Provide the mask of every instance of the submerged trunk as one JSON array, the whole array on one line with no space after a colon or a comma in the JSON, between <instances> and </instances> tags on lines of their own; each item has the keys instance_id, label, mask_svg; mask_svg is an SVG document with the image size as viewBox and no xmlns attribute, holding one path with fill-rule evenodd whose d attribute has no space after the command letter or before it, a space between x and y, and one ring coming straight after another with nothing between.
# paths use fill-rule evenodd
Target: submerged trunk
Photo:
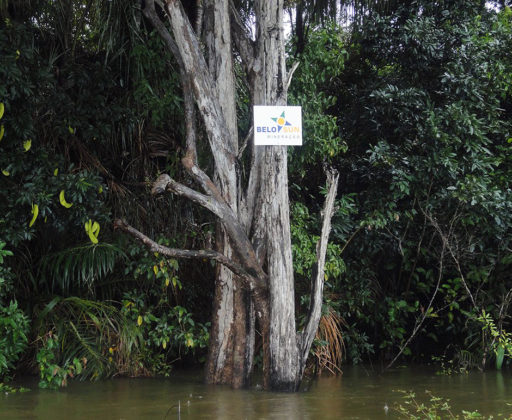
<instances>
[{"instance_id":1,"label":"submerged trunk","mask_svg":"<svg viewBox=\"0 0 512 420\"><path fill-rule=\"evenodd\" d=\"M247 385L252 367L252 352L250 344L254 341L254 324L251 320L249 299L232 272L221 264L216 271L215 298L213 307L212 326L209 353L206 366L206 383L226 383L238 388ZM204 5L205 33L205 42L207 49L209 71L215 83L216 92L229 134L229 138L225 139L231 150L238 150L238 134L235 99L236 95L233 68L231 39L229 21L229 0L206 0ZM215 168L214 181L222 195L234 212L238 212L238 179L234 162L229 168ZM233 256L233 249L228 235L220 221L217 221L216 249L231 259Z\"/></svg>"},{"instance_id":2,"label":"submerged trunk","mask_svg":"<svg viewBox=\"0 0 512 420\"><path fill-rule=\"evenodd\" d=\"M272 389L292 391L296 389L301 381L298 375L298 350L296 336L294 287L289 211L287 160L287 148L283 146L261 146L254 149L256 175L260 177L257 210L254 215L254 223L263 234L265 249L270 298L269 355L270 360L269 385ZM261 64L261 69L253 80L252 89L254 105L287 105L287 78L284 49L284 36L282 24L283 0L268 1L262 0L255 2L255 11L257 18L257 60Z\"/></svg>"},{"instance_id":3,"label":"submerged trunk","mask_svg":"<svg viewBox=\"0 0 512 420\"><path fill-rule=\"evenodd\" d=\"M125 230L145 243L150 249L172 257L191 258L210 258L218 262L209 355L206 367L206 381L240 387L248 385L253 363L256 326L262 343L264 387L272 390L295 391L299 387L307 357L319 322L322 302L323 274L326 248L338 179L336 175L328 174L329 189L324 210L324 221L318 246L316 275L312 282L310 309L305 331L296 332L294 284L290 227L286 146L238 146L233 47L237 48L241 64L247 76L253 105L287 105L287 91L291 76L286 72L283 24L283 0L254 0L255 40L250 37L231 0L204 0L203 7L206 58L179 0L167 0L165 6L172 30L172 36L160 20L154 8L155 0L146 0L145 14L155 27L179 63L184 95L187 136L187 152L182 161L190 176L203 191L196 191L173 180L167 175L160 176L153 186L153 193L158 194L167 191L187 198L211 211L218 219L216 251L179 250L162 247L121 220L116 221L116 227ZM215 164L213 181L198 167L196 151L195 109L201 116ZM242 183L237 174L237 168L244 160L241 156L245 149L250 155L246 189L242 190Z\"/></svg>"}]
</instances>

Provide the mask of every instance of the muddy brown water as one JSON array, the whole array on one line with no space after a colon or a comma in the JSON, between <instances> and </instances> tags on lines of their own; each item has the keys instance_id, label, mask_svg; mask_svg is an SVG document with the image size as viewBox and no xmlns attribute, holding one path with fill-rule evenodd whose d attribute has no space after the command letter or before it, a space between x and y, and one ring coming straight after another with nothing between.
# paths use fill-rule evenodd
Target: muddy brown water
<instances>
[{"instance_id":1,"label":"muddy brown water","mask_svg":"<svg viewBox=\"0 0 512 420\"><path fill-rule=\"evenodd\" d=\"M291 394L264 392L257 385L249 390L236 391L223 386L207 386L202 383L201 372L176 372L168 379L138 379L120 378L92 383L88 382L71 382L67 388L57 391L38 389L36 379L26 379L19 382L32 390L26 393L0 395L0 419L91 419L95 420L110 419L120 420L145 419L288 419L391 419L399 417L393 409L397 404L403 403L403 396L398 390L415 391L418 401L427 401L426 389L436 396L449 399L454 415L464 410L478 410L481 414L498 418L509 418L512 414L512 371L476 373L449 375L437 375L434 367L414 367L396 368L381 374L366 367L345 367L343 375L338 377L324 376L306 383L301 392Z\"/></svg>"}]
</instances>

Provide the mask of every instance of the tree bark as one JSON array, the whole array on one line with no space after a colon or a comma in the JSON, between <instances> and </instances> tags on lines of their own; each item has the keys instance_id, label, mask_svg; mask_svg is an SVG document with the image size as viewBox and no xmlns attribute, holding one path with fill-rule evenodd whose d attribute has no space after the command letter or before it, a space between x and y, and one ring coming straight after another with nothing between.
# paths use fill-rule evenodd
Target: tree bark
<instances>
[{"instance_id":1,"label":"tree bark","mask_svg":"<svg viewBox=\"0 0 512 420\"><path fill-rule=\"evenodd\" d=\"M221 264L216 271L216 281L211 340L206 368L206 383L230 383L236 388L247 386L252 368L252 351L254 340L254 318L251 314L250 295L244 292L239 281L233 278L234 273ZM214 82L216 92L230 137L224 140L229 143L232 150L238 150L238 132L235 100L236 96L232 57L232 50L229 19L229 0L206 0L204 10L205 26L205 42L207 49L209 70ZM214 180L222 195L233 211L238 212L238 180L234 163L226 173L215 168ZM218 251L229 257L234 253L228 234L219 221L217 228L216 245Z\"/></svg>"}]
</instances>

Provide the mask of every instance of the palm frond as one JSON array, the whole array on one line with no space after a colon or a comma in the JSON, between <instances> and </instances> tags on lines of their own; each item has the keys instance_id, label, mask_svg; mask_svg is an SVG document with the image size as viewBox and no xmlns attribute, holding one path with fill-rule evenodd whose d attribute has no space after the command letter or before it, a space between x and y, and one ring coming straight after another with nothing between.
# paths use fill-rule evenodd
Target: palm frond
<instances>
[{"instance_id":1,"label":"palm frond","mask_svg":"<svg viewBox=\"0 0 512 420\"><path fill-rule=\"evenodd\" d=\"M66 294L74 290L86 288L90 288L100 279L112 272L117 261L127 258L126 254L119 248L115 245L107 243L100 243L96 244L88 244L66 249L62 251L44 256L40 264L40 281L49 285L52 291L59 290Z\"/></svg>"},{"instance_id":2,"label":"palm frond","mask_svg":"<svg viewBox=\"0 0 512 420\"><path fill-rule=\"evenodd\" d=\"M319 324L316 339L322 343L314 349L314 353L319 371L326 370L334 374L341 373L341 366L345 347L343 339L342 328L344 321L334 309L329 308L328 314L322 315Z\"/></svg>"},{"instance_id":3,"label":"palm frond","mask_svg":"<svg viewBox=\"0 0 512 420\"><path fill-rule=\"evenodd\" d=\"M132 373L138 368L139 350L142 346L142 336L140 330L118 310L116 306L112 304L74 297L63 298L55 297L42 309L37 318L36 327L39 336L43 337L51 331L53 335L57 337L59 344L59 352L55 356L57 365L64 366L72 364L74 359L84 360L85 369L78 375L82 379L95 379L111 376L118 373Z\"/></svg>"}]
</instances>

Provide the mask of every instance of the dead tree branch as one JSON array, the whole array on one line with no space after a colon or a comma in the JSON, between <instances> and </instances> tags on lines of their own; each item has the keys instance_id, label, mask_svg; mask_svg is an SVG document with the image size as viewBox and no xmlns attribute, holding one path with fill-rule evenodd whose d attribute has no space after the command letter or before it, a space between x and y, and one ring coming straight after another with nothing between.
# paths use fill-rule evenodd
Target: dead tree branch
<instances>
[{"instance_id":1,"label":"dead tree branch","mask_svg":"<svg viewBox=\"0 0 512 420\"><path fill-rule=\"evenodd\" d=\"M245 232L240 225L235 214L220 194L213 183L197 166L193 165L190 169L200 183L206 191L211 193L211 195L204 195L175 181L167 175L161 175L154 184L152 191L153 194L158 194L169 190L177 195L185 197L209 210L217 216L220 220L234 244L235 251L238 255L245 269L252 275L259 278L261 283L267 276L263 271L255 255L252 245Z\"/></svg>"},{"instance_id":2,"label":"dead tree branch","mask_svg":"<svg viewBox=\"0 0 512 420\"><path fill-rule=\"evenodd\" d=\"M205 259L214 260L225 266L238 276L243 283L243 286L249 289L257 285L262 286L261 282L246 271L243 267L219 252L211 250L190 250L170 248L159 244L150 238L128 224L124 220L118 219L114 223L114 227L123 231L138 239L153 252L157 252L163 255L173 258L198 259Z\"/></svg>"},{"instance_id":3,"label":"dead tree branch","mask_svg":"<svg viewBox=\"0 0 512 420\"><path fill-rule=\"evenodd\" d=\"M314 278L312 279L310 305L307 323L301 337L301 345L299 349L302 362L304 365L308 356L311 346L316 334L321 316L323 294L325 261L329 236L331 228L331 221L334 211L334 205L338 186L339 174L334 171L327 172L328 193L325 200L323 212L323 221L321 235L317 244L316 251L317 263L314 272Z\"/></svg>"}]
</instances>

